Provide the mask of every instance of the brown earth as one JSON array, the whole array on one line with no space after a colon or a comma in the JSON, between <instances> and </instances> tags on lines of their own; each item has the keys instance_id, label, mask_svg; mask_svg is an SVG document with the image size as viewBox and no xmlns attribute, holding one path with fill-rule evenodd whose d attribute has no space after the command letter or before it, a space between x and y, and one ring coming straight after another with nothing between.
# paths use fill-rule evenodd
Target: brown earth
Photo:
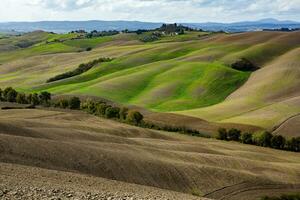
<instances>
[{"instance_id":1,"label":"brown earth","mask_svg":"<svg viewBox=\"0 0 300 200\"><path fill-rule=\"evenodd\" d=\"M18 186L13 187L13 183L19 183L24 176L19 174L27 174L27 170L37 171L37 177L41 177L40 181L34 186L33 191L41 186L43 191L47 191L51 189L60 189L77 197L95 189L85 188L87 182L81 181L83 189L76 193L76 185L65 185L64 180L55 180L60 187L48 187L46 183L54 177L50 173L62 174L61 176L68 176L67 172L72 172L71 177L84 176L88 175L93 179L101 176L100 182L105 179L120 181L124 184L131 183L175 191L188 194L194 194L217 199L256 199L260 196L272 193L281 193L293 191L299 191L300 177L300 157L298 153L288 152L231 142L223 142L218 140L193 137L172 133L162 132L139 128L100 118L78 111L46 110L37 109L33 110L19 109L17 110L0 110L0 152L1 172L5 169L13 173L3 173L9 175L16 174L13 178L9 179L1 173L2 180L8 179L11 191L18 191ZM163 190L148 189L159 194L166 194L168 198L175 193ZM45 171L46 175L41 174L36 167L55 171ZM36 179L29 172L28 181L34 183ZM109 192L115 193L117 189L108 187ZM124 192L135 186L124 186ZM32 193L30 188L23 189ZM188 196L182 199L189 199L193 196ZM144 194L137 192L142 198Z\"/></svg>"}]
</instances>

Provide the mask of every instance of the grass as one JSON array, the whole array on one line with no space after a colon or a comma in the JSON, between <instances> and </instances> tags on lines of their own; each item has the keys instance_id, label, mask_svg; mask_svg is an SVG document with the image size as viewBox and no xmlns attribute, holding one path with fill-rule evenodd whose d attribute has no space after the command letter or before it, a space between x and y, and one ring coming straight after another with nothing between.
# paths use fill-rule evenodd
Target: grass
<instances>
[{"instance_id":1,"label":"grass","mask_svg":"<svg viewBox=\"0 0 300 200\"><path fill-rule=\"evenodd\" d=\"M97 96L125 104L133 104L157 111L164 112L175 112L181 114L203 118L210 121L237 123L256 125L266 128L271 128L287 117L299 111L296 101L293 101L289 107L280 102L296 96L299 73L295 67L298 62L300 41L298 32L292 33L273 33L265 32L234 34L214 34L195 32L188 32L184 35L174 36L164 36L158 41L147 43L139 42L139 36L132 34L123 34L99 38L70 40L77 35L51 35L52 39L65 38L65 42L46 44L40 44L24 49L0 53L0 73L0 86L10 85L23 91L37 92L47 90L55 94L76 94ZM98 55L116 58L112 62L100 64L87 72L72 78L47 84L44 83L49 78L74 68L80 64L92 60ZM262 69L252 74L231 69L229 64L242 57L249 58L259 65ZM87 47L93 47L93 51L89 52L75 53ZM10 63L19 59L28 64ZM7 71L6 66L10 66L11 70ZM43 61L43 54L48 61ZM34 65L32 69L27 66ZM36 54L40 57L35 59ZM107 43L111 45L100 45ZM61 53L72 53L69 55Z\"/></svg>"}]
</instances>

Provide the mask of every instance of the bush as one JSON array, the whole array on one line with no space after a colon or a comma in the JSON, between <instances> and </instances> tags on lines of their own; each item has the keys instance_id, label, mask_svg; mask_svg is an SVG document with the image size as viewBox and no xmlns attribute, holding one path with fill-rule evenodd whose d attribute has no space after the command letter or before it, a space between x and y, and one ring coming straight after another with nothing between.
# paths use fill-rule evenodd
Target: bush
<instances>
[{"instance_id":1,"label":"bush","mask_svg":"<svg viewBox=\"0 0 300 200\"><path fill-rule=\"evenodd\" d=\"M283 194L285 195L281 195L280 197L272 197L266 196L261 198L261 200L300 200L300 194Z\"/></svg>"},{"instance_id":2,"label":"bush","mask_svg":"<svg viewBox=\"0 0 300 200\"><path fill-rule=\"evenodd\" d=\"M129 111L127 117L127 121L129 122L137 125L141 123L143 119L143 115L139 112L134 110L130 110L132 111Z\"/></svg>"},{"instance_id":3,"label":"bush","mask_svg":"<svg viewBox=\"0 0 300 200\"><path fill-rule=\"evenodd\" d=\"M13 89L9 91L8 92L6 95L6 100L9 102L16 102L16 98L18 93Z\"/></svg>"},{"instance_id":4,"label":"bush","mask_svg":"<svg viewBox=\"0 0 300 200\"><path fill-rule=\"evenodd\" d=\"M51 100L51 93L50 93L46 91L42 92L41 92L39 96L40 102L46 104Z\"/></svg>"},{"instance_id":5,"label":"bush","mask_svg":"<svg viewBox=\"0 0 300 200\"><path fill-rule=\"evenodd\" d=\"M16 101L17 92L11 87L8 87L4 89L3 94L3 98L5 101L14 102Z\"/></svg>"},{"instance_id":6,"label":"bush","mask_svg":"<svg viewBox=\"0 0 300 200\"><path fill-rule=\"evenodd\" d=\"M109 106L110 107L112 106L105 104L107 103L99 103L98 105L97 103L96 110L96 114L103 116L107 115L106 114L106 110Z\"/></svg>"},{"instance_id":7,"label":"bush","mask_svg":"<svg viewBox=\"0 0 300 200\"><path fill-rule=\"evenodd\" d=\"M266 131L265 132L257 133L254 135L254 141L256 145L266 147L271 147L271 140L273 136L272 134Z\"/></svg>"},{"instance_id":8,"label":"bush","mask_svg":"<svg viewBox=\"0 0 300 200\"><path fill-rule=\"evenodd\" d=\"M40 104L40 100L38 95L39 94L35 93L31 96L31 104L34 105L39 105Z\"/></svg>"},{"instance_id":9,"label":"bush","mask_svg":"<svg viewBox=\"0 0 300 200\"><path fill-rule=\"evenodd\" d=\"M69 108L72 109L80 109L81 102L79 98L77 97L73 97L70 99L68 105L69 103Z\"/></svg>"},{"instance_id":10,"label":"bush","mask_svg":"<svg viewBox=\"0 0 300 200\"><path fill-rule=\"evenodd\" d=\"M240 71L254 71L258 69L260 69L250 61L248 59L244 58L242 58L242 59L236 62L231 65L232 68Z\"/></svg>"},{"instance_id":11,"label":"bush","mask_svg":"<svg viewBox=\"0 0 300 200\"><path fill-rule=\"evenodd\" d=\"M250 133L243 133L241 136L241 142L245 144L252 144L252 134Z\"/></svg>"},{"instance_id":12,"label":"bush","mask_svg":"<svg viewBox=\"0 0 300 200\"><path fill-rule=\"evenodd\" d=\"M224 128L219 128L218 130L217 137L216 138L220 140L227 140L227 134L228 134L226 129Z\"/></svg>"},{"instance_id":13,"label":"bush","mask_svg":"<svg viewBox=\"0 0 300 200\"><path fill-rule=\"evenodd\" d=\"M94 103L91 99L87 99L86 101L81 104L81 109L85 110L90 113L92 114L96 113L96 106L95 101Z\"/></svg>"},{"instance_id":14,"label":"bush","mask_svg":"<svg viewBox=\"0 0 300 200\"><path fill-rule=\"evenodd\" d=\"M121 120L126 120L128 113L129 109L125 107L123 107L120 109L119 116Z\"/></svg>"},{"instance_id":15,"label":"bush","mask_svg":"<svg viewBox=\"0 0 300 200\"><path fill-rule=\"evenodd\" d=\"M69 101L65 99L61 99L60 101L59 99L58 106L59 107L65 109L69 107Z\"/></svg>"},{"instance_id":16,"label":"bush","mask_svg":"<svg viewBox=\"0 0 300 200\"><path fill-rule=\"evenodd\" d=\"M232 128L234 129L230 129L228 132L227 137L228 140L238 141L240 140L241 132L240 130L236 129Z\"/></svg>"},{"instance_id":17,"label":"bush","mask_svg":"<svg viewBox=\"0 0 300 200\"><path fill-rule=\"evenodd\" d=\"M2 89L0 87L0 101L4 100L3 99L2 95L3 93Z\"/></svg>"},{"instance_id":18,"label":"bush","mask_svg":"<svg viewBox=\"0 0 300 200\"><path fill-rule=\"evenodd\" d=\"M285 147L285 143L286 141L284 137L280 135L276 135L272 137L271 142L271 147L274 148L279 149L283 149Z\"/></svg>"},{"instance_id":19,"label":"bush","mask_svg":"<svg viewBox=\"0 0 300 200\"><path fill-rule=\"evenodd\" d=\"M18 93L16 98L16 102L20 104L27 104L28 102L26 98L26 95L23 93Z\"/></svg>"},{"instance_id":20,"label":"bush","mask_svg":"<svg viewBox=\"0 0 300 200\"><path fill-rule=\"evenodd\" d=\"M119 118L119 116L120 108L116 107L107 107L105 111L105 116L108 118Z\"/></svg>"},{"instance_id":21,"label":"bush","mask_svg":"<svg viewBox=\"0 0 300 200\"><path fill-rule=\"evenodd\" d=\"M286 143L287 150L298 152L300 152L300 137L296 137L298 138L293 138L289 139Z\"/></svg>"},{"instance_id":22,"label":"bush","mask_svg":"<svg viewBox=\"0 0 300 200\"><path fill-rule=\"evenodd\" d=\"M87 47L86 50L87 51L91 51L93 49L91 47Z\"/></svg>"}]
</instances>

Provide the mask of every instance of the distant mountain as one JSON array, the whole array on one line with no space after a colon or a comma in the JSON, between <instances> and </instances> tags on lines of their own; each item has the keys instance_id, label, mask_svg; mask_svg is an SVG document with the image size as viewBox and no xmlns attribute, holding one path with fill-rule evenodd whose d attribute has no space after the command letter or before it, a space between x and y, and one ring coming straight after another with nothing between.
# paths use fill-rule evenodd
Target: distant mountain
<instances>
[{"instance_id":1,"label":"distant mountain","mask_svg":"<svg viewBox=\"0 0 300 200\"><path fill-rule=\"evenodd\" d=\"M42 30L52 32L62 33L69 32L73 30L78 30L82 29L88 31L96 30L100 31L109 30L117 30L119 31L127 29L129 30L146 29L154 29L160 27L163 23L142 22L136 21L102 21L94 20L92 21L52 21L30 22L12 22L0 23L0 32L5 32L13 30L17 32L28 32L38 30ZM264 19L257 21L250 21L230 23L216 23L212 22L204 23L182 23L183 25L195 28L213 31L219 31L221 30L229 32L238 32L253 31L265 29L295 28L300 28L300 23L293 21L280 21L275 19L269 18L271 19Z\"/></svg>"},{"instance_id":2,"label":"distant mountain","mask_svg":"<svg viewBox=\"0 0 300 200\"><path fill-rule=\"evenodd\" d=\"M300 28L300 22L292 21L280 21L275 19L269 18L265 19L264 19L256 21L249 21L230 23L216 23L212 22L204 23L184 23L184 25L189 26L193 28L200 28L206 30L215 31L219 31L221 30L229 32L241 32L254 31L266 29L274 29L287 28L291 29Z\"/></svg>"},{"instance_id":3,"label":"distant mountain","mask_svg":"<svg viewBox=\"0 0 300 200\"><path fill-rule=\"evenodd\" d=\"M0 23L0 33L2 29L2 31L13 30L19 32L28 32L37 30L41 30L51 32L62 33L69 32L75 30L82 30L89 31L96 30L100 31L111 30L117 30L119 31L127 29L129 30L146 29L152 29L160 27L162 23L141 22L137 21L102 21L94 20L92 21L51 21L29 22L14 22Z\"/></svg>"}]
</instances>

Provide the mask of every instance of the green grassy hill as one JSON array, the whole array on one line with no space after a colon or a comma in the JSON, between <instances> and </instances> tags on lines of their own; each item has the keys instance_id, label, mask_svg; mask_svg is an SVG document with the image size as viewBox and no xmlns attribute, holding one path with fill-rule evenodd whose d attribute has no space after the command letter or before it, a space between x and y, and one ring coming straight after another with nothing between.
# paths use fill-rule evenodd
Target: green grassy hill
<instances>
[{"instance_id":1,"label":"green grassy hill","mask_svg":"<svg viewBox=\"0 0 300 200\"><path fill-rule=\"evenodd\" d=\"M22 91L40 91L47 90L55 94L67 94L88 95L102 97L119 103L136 105L160 112L172 112L201 118L215 122L224 122L248 124L259 126L270 129L288 117L300 112L299 98L299 64L300 32L285 33L281 32L259 32L232 34L216 34L196 32L188 32L184 35L174 36L164 36L159 41L143 43L139 40L144 35L126 34L90 39L74 39L78 35L59 35L40 32L42 40L27 48L0 51L0 87L13 86ZM111 57L115 59L111 62L101 64L78 76L55 82L46 84L46 80L54 76L76 68L79 64L88 62L99 57ZM231 68L229 65L242 58L247 58L262 69L253 73L238 71ZM88 47L92 47L92 51L84 51ZM1 38L0 44L4 43Z\"/></svg>"}]
</instances>

